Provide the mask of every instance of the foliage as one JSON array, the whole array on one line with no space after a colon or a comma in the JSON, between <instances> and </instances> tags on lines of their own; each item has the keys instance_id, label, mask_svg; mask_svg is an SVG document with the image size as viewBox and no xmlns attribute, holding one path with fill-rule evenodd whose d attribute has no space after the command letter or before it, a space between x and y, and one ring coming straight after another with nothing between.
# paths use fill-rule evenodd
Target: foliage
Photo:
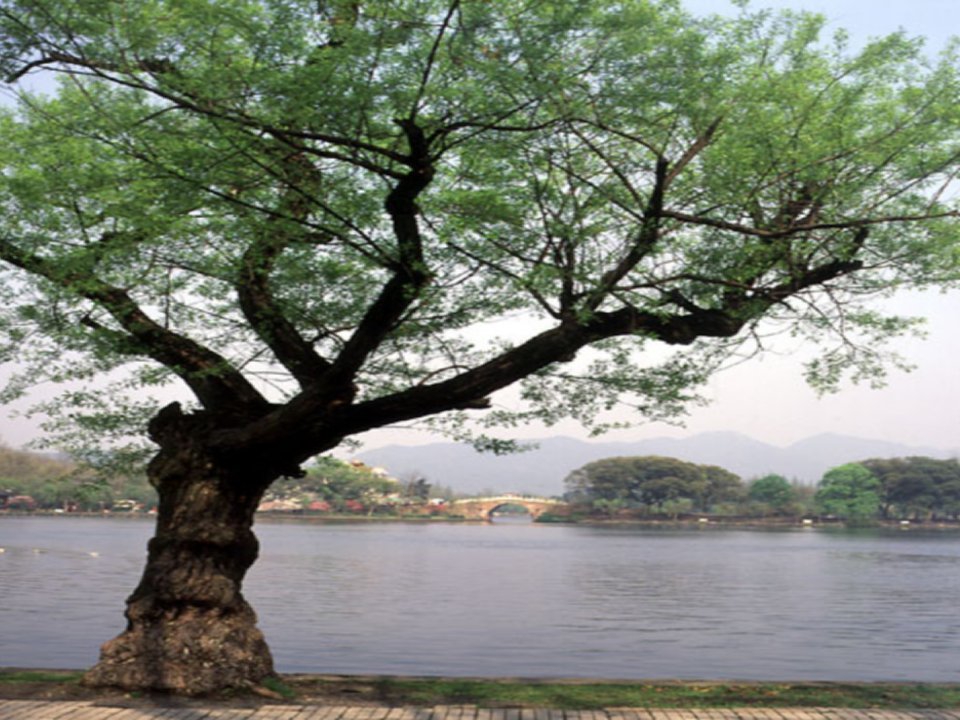
<instances>
[{"instance_id":1,"label":"foliage","mask_svg":"<svg viewBox=\"0 0 960 720\"><path fill-rule=\"evenodd\" d=\"M872 459L835 468L825 475L814 499L822 511L843 517L865 519L879 515L886 519L958 519L960 515L960 462L956 459L942 460L926 457Z\"/></svg>"},{"instance_id":2,"label":"foliage","mask_svg":"<svg viewBox=\"0 0 960 720\"><path fill-rule=\"evenodd\" d=\"M0 446L0 491L8 492L14 496L30 496L36 503L38 509L99 510L111 508L116 500L133 500L140 504L152 506L156 504L156 494L142 474L137 476L102 478L68 459L15 450Z\"/></svg>"},{"instance_id":3,"label":"foliage","mask_svg":"<svg viewBox=\"0 0 960 720\"><path fill-rule=\"evenodd\" d=\"M764 508L764 514L770 513L786 515L796 512L798 496L795 489L787 479L777 474L770 474L750 482L747 493L748 499Z\"/></svg>"},{"instance_id":4,"label":"foliage","mask_svg":"<svg viewBox=\"0 0 960 720\"><path fill-rule=\"evenodd\" d=\"M55 480L71 473L74 469L74 465L67 460L47 455L16 450L0 445L0 478L13 479L29 478L38 482Z\"/></svg>"},{"instance_id":5,"label":"foliage","mask_svg":"<svg viewBox=\"0 0 960 720\"><path fill-rule=\"evenodd\" d=\"M349 463L327 456L319 456L307 470L303 478L285 478L273 483L266 500L295 500L305 507L312 501L322 501L327 503L335 511L356 510L361 506L369 509L384 502L388 496L399 497L401 489L400 484L394 479L387 477L360 463Z\"/></svg>"},{"instance_id":6,"label":"foliage","mask_svg":"<svg viewBox=\"0 0 960 720\"><path fill-rule=\"evenodd\" d=\"M865 460L860 463L879 479L881 486L881 510L885 518L893 517L918 519L943 517L957 519L960 515L960 463L957 459L941 460L925 457L902 458Z\"/></svg>"},{"instance_id":7,"label":"foliage","mask_svg":"<svg viewBox=\"0 0 960 720\"><path fill-rule=\"evenodd\" d=\"M738 475L718 466L712 465L701 465L702 479L695 487L695 509L706 513L720 504L738 501L742 498L744 487L741 479Z\"/></svg>"},{"instance_id":8,"label":"foliage","mask_svg":"<svg viewBox=\"0 0 960 720\"><path fill-rule=\"evenodd\" d=\"M702 466L667 457L653 456L607 458L590 463L572 472L565 480L568 490L567 498L573 501L588 502L609 513L621 508L639 507L669 512L674 515L684 508L683 501L689 501L687 505L706 511L714 504L736 498L741 492L740 479L734 474L715 466Z\"/></svg>"},{"instance_id":9,"label":"foliage","mask_svg":"<svg viewBox=\"0 0 960 720\"><path fill-rule=\"evenodd\" d=\"M955 210L943 189L957 168L959 98L955 47L931 65L916 42L898 33L850 51L841 35L825 43L820 15L744 11L737 19L692 18L673 1L554 3L371 2L360 6L299 0L141 0L123 5L11 0L0 11L0 67L11 88L35 71L53 72L62 80L52 96L25 93L0 118L0 173L3 355L29 369L4 389L9 400L38 383L118 378L109 393L68 388L41 409L67 418L58 441L75 449L122 441L160 407L148 390L180 381L201 408L263 419L265 400L286 405L282 423L255 423L228 446L276 447L276 427L298 428L292 463L368 428L429 416L445 418L460 433L463 409L487 407L489 394L519 382L521 404L485 413L490 426L573 417L602 430L616 402L632 404L639 419L676 417L696 397L696 388L745 341L780 324L814 336L825 352L809 371L820 387L835 387L846 371L873 382L882 374L882 339L912 327L902 319L880 317L860 302L903 285L943 284L955 278ZM488 332L501 318L526 318L516 334ZM687 348L669 356L655 347Z\"/></svg>"},{"instance_id":10,"label":"foliage","mask_svg":"<svg viewBox=\"0 0 960 720\"><path fill-rule=\"evenodd\" d=\"M421 501L426 501L435 496L438 491L434 487L425 477L414 471L407 476L400 478L401 492L402 497L413 500Z\"/></svg>"},{"instance_id":11,"label":"foliage","mask_svg":"<svg viewBox=\"0 0 960 720\"><path fill-rule=\"evenodd\" d=\"M279 677L268 677L263 680L263 687L279 696L281 698L289 701L297 699L297 692Z\"/></svg>"},{"instance_id":12,"label":"foliage","mask_svg":"<svg viewBox=\"0 0 960 720\"><path fill-rule=\"evenodd\" d=\"M823 477L819 484L815 499L817 505L823 513L855 521L863 521L878 517L880 506L880 482L872 472L859 463L850 463L830 469Z\"/></svg>"}]
</instances>

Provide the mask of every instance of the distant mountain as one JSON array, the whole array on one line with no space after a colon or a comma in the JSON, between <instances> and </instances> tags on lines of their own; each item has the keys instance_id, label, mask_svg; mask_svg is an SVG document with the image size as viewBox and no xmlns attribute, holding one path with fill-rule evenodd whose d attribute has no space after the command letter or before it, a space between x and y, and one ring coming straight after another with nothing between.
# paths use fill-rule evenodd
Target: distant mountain
<instances>
[{"instance_id":1,"label":"distant mountain","mask_svg":"<svg viewBox=\"0 0 960 720\"><path fill-rule=\"evenodd\" d=\"M873 458L924 456L939 458L949 458L958 456L958 450L908 445L887 441L861 438L831 433L824 433L804 439L784 449L785 456L792 469L790 475L811 482L817 482L827 469L844 463Z\"/></svg>"},{"instance_id":2,"label":"distant mountain","mask_svg":"<svg viewBox=\"0 0 960 720\"><path fill-rule=\"evenodd\" d=\"M725 468L747 479L769 473L776 473L810 483L818 481L825 471L837 465L869 458L920 455L941 458L957 456L957 450L914 446L833 434L824 434L807 438L787 447L774 446L735 432L711 432L684 438L655 438L629 442L590 442L567 437L552 437L537 441L538 448L526 452L503 456L479 453L467 445L447 442L415 446L387 446L358 453L358 458L370 465L384 467L395 477L418 471L433 483L450 486L456 491L472 494L487 490L524 492L550 496L564 493L564 478L574 469L597 459L618 456L663 455L701 464L714 464Z\"/></svg>"}]
</instances>

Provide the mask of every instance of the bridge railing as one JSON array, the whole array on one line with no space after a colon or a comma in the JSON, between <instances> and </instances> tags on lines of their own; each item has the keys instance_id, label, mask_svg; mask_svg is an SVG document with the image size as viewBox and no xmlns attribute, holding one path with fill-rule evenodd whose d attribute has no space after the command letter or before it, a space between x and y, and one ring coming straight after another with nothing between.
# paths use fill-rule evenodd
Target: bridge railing
<instances>
[{"instance_id":1,"label":"bridge railing","mask_svg":"<svg viewBox=\"0 0 960 720\"><path fill-rule=\"evenodd\" d=\"M563 501L555 499L536 496L515 494L503 494L496 496L479 497L469 498L461 498L452 501L452 504L481 503L498 502L508 503L513 502L521 503L526 502L543 504L558 505L567 504Z\"/></svg>"}]
</instances>

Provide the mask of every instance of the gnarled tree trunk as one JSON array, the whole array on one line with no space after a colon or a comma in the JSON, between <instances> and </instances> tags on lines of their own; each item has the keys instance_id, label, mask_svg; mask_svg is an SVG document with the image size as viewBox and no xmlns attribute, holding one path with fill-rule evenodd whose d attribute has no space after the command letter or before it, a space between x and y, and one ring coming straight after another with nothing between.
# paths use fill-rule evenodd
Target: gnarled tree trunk
<instances>
[{"instance_id":1,"label":"gnarled tree trunk","mask_svg":"<svg viewBox=\"0 0 960 720\"><path fill-rule=\"evenodd\" d=\"M174 412L175 427L151 433L161 440L161 449L147 470L160 498L155 536L149 541L147 564L140 583L127 602L127 630L102 646L100 662L85 675L84 684L197 695L229 688L250 686L273 674L272 658L264 637L256 626L256 615L241 593L242 578L258 556L259 544L252 531L254 513L264 490L275 477L256 463L231 468L204 450L205 429L196 417L184 416Z\"/></svg>"}]
</instances>

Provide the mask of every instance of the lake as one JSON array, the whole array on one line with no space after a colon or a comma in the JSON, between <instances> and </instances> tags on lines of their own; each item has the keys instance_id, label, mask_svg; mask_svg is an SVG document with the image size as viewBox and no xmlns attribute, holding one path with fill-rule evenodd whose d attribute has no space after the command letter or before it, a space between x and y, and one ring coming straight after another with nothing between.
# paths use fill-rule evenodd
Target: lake
<instances>
[{"instance_id":1,"label":"lake","mask_svg":"<svg viewBox=\"0 0 960 720\"><path fill-rule=\"evenodd\" d=\"M649 679L854 680L960 681L960 534L907 531L756 531L707 529L661 530L497 522L489 524L437 524L258 522L262 556L249 574L245 593L257 611L280 672ZM123 629L122 603L139 579L152 522L145 519L46 517L3 517L0 526L0 666L81 668L95 663L99 644Z\"/></svg>"}]
</instances>

